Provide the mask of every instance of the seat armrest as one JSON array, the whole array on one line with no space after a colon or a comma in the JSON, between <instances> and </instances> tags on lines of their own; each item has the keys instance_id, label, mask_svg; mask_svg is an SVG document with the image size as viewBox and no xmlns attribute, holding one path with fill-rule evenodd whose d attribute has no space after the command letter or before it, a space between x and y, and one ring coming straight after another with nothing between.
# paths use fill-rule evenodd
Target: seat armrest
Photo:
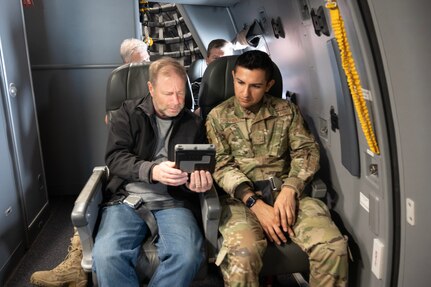
<instances>
[{"instance_id":1,"label":"seat armrest","mask_svg":"<svg viewBox=\"0 0 431 287\"><path fill-rule=\"evenodd\" d=\"M102 189L108 177L108 171L107 167L95 167L92 174L83 188L75 202L71 217L74 227L77 228L79 234L83 252L83 258L81 264L83 269L87 272L91 272L92 268L92 251L94 243L93 236L94 232L93 232L96 225L99 212L99 206L103 199L102 193Z\"/></svg>"},{"instance_id":2,"label":"seat armrest","mask_svg":"<svg viewBox=\"0 0 431 287\"><path fill-rule=\"evenodd\" d=\"M217 192L214 186L208 191L200 194L200 198L202 217L203 224L205 236L207 241L208 249L208 262L215 262L215 258L217 253L218 243L218 230L221 212L221 208L220 203Z\"/></svg>"},{"instance_id":3,"label":"seat armrest","mask_svg":"<svg viewBox=\"0 0 431 287\"><path fill-rule=\"evenodd\" d=\"M327 191L327 187L325 183L319 178L316 178L312 180L311 185L311 197L323 200L326 198Z\"/></svg>"}]
</instances>

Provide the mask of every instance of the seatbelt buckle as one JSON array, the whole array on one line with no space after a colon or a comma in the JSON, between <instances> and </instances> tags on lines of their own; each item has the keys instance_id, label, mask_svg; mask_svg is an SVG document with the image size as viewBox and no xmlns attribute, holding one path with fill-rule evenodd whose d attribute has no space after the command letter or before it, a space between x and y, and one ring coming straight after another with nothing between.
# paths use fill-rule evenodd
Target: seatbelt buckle
<instances>
[{"instance_id":1,"label":"seatbelt buckle","mask_svg":"<svg viewBox=\"0 0 431 287\"><path fill-rule=\"evenodd\" d=\"M283 183L279 178L271 176L270 178L269 176L269 180L272 192L273 191L280 191L281 189L282 183Z\"/></svg>"},{"instance_id":2,"label":"seatbelt buckle","mask_svg":"<svg viewBox=\"0 0 431 287\"><path fill-rule=\"evenodd\" d=\"M123 203L129 206L134 209L138 209L143 202L143 201L142 197L135 195L128 195L123 201Z\"/></svg>"}]
</instances>

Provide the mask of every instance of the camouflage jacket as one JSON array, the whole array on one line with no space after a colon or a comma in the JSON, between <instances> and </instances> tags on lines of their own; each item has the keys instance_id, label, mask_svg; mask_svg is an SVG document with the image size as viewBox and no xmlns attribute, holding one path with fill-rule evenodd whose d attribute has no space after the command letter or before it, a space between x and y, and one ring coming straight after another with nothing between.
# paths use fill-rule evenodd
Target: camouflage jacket
<instances>
[{"instance_id":1,"label":"camouflage jacket","mask_svg":"<svg viewBox=\"0 0 431 287\"><path fill-rule=\"evenodd\" d=\"M213 177L220 187L233 196L237 187L244 182L250 183L254 181L265 180L272 176L280 178L283 182L283 186L290 186L300 195L305 185L319 168L319 151L318 146L313 136L308 130L298 109L295 105L285 100L265 95L260 110L255 114L242 108L238 103L235 97L230 98L213 109L209 114L206 121L206 125L208 140L216 146L216 167Z\"/></svg>"}]
</instances>

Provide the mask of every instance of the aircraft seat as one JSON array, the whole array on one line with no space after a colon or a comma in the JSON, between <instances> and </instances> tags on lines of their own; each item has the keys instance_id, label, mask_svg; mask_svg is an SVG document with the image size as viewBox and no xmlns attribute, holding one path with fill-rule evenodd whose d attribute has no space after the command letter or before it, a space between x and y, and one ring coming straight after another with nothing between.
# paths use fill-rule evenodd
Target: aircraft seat
<instances>
[{"instance_id":1,"label":"aircraft seat","mask_svg":"<svg viewBox=\"0 0 431 287\"><path fill-rule=\"evenodd\" d=\"M75 202L71 216L73 225L77 228L80 237L83 250L83 258L81 264L83 268L86 272L92 272L92 250L97 229L99 206L103 199L103 191L109 177L109 171L107 167L102 166L94 168L93 172ZM121 106L123 100L140 97L148 96L148 89L147 85L148 77L148 64L144 63L134 64L123 65L112 71L108 81L106 99L106 109L108 122L114 112ZM207 261L203 262L200 270L197 275L197 278L204 278L207 271L206 267L208 262L215 262L215 257L218 237L217 236L220 213L220 206L217 194L214 188L208 192L199 194L201 206L202 222L207 244L203 247L207 256ZM136 268L141 282L148 281L152 276L159 263L156 246L150 242L151 237L147 237L150 239L143 243L143 249ZM186 107L189 108L193 107L190 85L187 85ZM93 273L93 283L96 287L97 281Z\"/></svg>"},{"instance_id":2,"label":"aircraft seat","mask_svg":"<svg viewBox=\"0 0 431 287\"><path fill-rule=\"evenodd\" d=\"M143 62L145 63L130 63L122 65L112 71L107 83L106 108L107 114L109 119L111 112L117 110L126 99L129 99L149 96L149 92L147 83L149 78L149 69L150 63ZM187 87L186 92L185 105L188 109L192 110L194 106L193 96L190 87L190 81L188 80L186 84Z\"/></svg>"},{"instance_id":3,"label":"aircraft seat","mask_svg":"<svg viewBox=\"0 0 431 287\"><path fill-rule=\"evenodd\" d=\"M198 104L198 98L200 87L200 83L207 65L205 59L198 59L191 63L188 70L188 75L190 82L195 105L196 107Z\"/></svg>"},{"instance_id":4,"label":"aircraft seat","mask_svg":"<svg viewBox=\"0 0 431 287\"><path fill-rule=\"evenodd\" d=\"M205 59L198 59L191 63L190 67L189 65L188 73L189 79L191 83L192 83L200 78L202 78L204 73L207 66Z\"/></svg>"},{"instance_id":5,"label":"aircraft seat","mask_svg":"<svg viewBox=\"0 0 431 287\"><path fill-rule=\"evenodd\" d=\"M201 87L199 95L199 105L201 109L201 116L205 119L212 108L230 97L234 95L232 71L236 60L238 56L234 55L219 58L208 65L206 69L201 83ZM299 246L292 242L279 246L275 244L269 243L263 261L263 268L260 275L274 275L309 271L309 264L308 257L305 252L301 250ZM274 62L275 69L274 74L275 83L269 91L273 96L282 97L282 79L280 71ZM319 181L320 190L323 182Z\"/></svg>"}]
</instances>

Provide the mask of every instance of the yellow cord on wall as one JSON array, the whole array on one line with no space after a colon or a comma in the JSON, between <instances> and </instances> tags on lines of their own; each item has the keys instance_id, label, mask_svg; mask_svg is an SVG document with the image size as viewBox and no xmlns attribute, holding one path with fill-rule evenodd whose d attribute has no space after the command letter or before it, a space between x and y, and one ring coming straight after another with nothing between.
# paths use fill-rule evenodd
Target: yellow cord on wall
<instances>
[{"instance_id":1,"label":"yellow cord on wall","mask_svg":"<svg viewBox=\"0 0 431 287\"><path fill-rule=\"evenodd\" d=\"M370 119L367 106L363 95L359 75L356 69L355 62L352 55L348 41L344 23L338 8L336 1L328 0L325 7L329 9L333 31L339 47L343 70L345 72L348 84L357 114L366 140L371 151L376 154L380 154L379 148L376 139Z\"/></svg>"}]
</instances>

